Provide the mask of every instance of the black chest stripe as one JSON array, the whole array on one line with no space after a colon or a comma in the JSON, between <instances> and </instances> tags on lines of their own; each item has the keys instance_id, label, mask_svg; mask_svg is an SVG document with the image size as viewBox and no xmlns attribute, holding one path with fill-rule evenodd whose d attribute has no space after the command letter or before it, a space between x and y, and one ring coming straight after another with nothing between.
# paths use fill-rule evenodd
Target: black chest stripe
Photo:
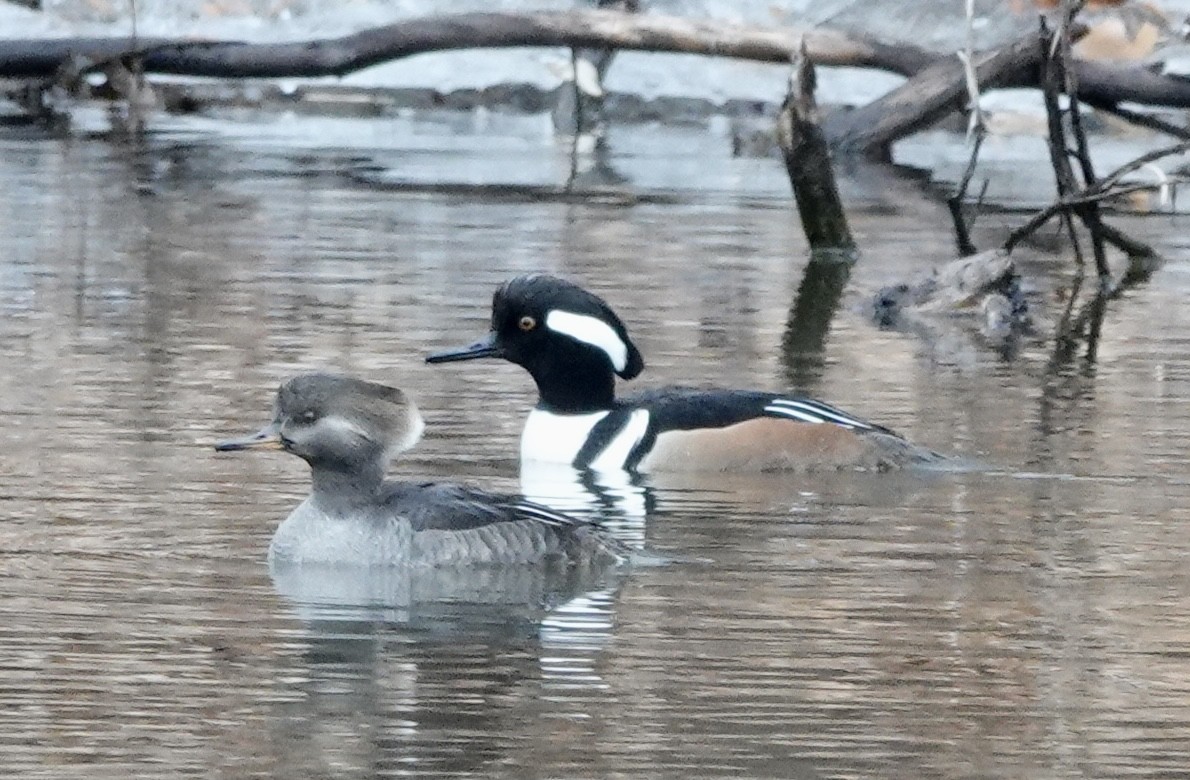
<instances>
[{"instance_id":1,"label":"black chest stripe","mask_svg":"<svg viewBox=\"0 0 1190 780\"><path fill-rule=\"evenodd\" d=\"M585 442L579 450L571 464L574 468L581 469L589 468L592 462L597 459L603 451L623 430L631 418L632 408L623 408L611 411L592 428Z\"/></svg>"},{"instance_id":2,"label":"black chest stripe","mask_svg":"<svg viewBox=\"0 0 1190 780\"><path fill-rule=\"evenodd\" d=\"M643 459L652 449L656 443L659 432L659 426L656 421L655 415L650 414L649 421L645 434L630 452L624 464L624 469L635 470Z\"/></svg>"}]
</instances>

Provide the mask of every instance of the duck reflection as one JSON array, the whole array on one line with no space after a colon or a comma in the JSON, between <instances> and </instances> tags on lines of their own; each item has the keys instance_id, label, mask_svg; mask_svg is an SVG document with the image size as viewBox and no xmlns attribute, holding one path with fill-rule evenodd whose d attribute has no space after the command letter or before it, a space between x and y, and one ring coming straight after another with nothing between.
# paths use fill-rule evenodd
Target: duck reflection
<instances>
[{"instance_id":1,"label":"duck reflection","mask_svg":"<svg viewBox=\"0 0 1190 780\"><path fill-rule=\"evenodd\" d=\"M217 450L279 449L303 458L312 468L313 493L277 528L270 546L269 567L274 586L302 621L300 666L293 678L298 698L286 702L278 737L302 777L318 766L328 775L350 768L370 776L391 770L473 772L507 754L504 735L526 730L506 728L507 719L540 718L540 701L565 707L566 697L542 689L600 686L596 660L613 628L612 611L629 551L604 528L514 495L496 494L456 484L385 481L388 461L415 442L424 426L414 404L398 389L343 376L310 373L284 383L275 398L273 420L258 434L219 443ZM573 718L585 715L576 699Z\"/></svg>"},{"instance_id":2,"label":"duck reflection","mask_svg":"<svg viewBox=\"0 0 1190 780\"><path fill-rule=\"evenodd\" d=\"M477 772L516 759L518 746L505 735L527 733L540 718L584 719L590 694L605 687L598 666L614 627L614 611L621 580L619 571L536 566L467 567L400 570L390 567L319 566L275 562L269 566L274 585L301 620L300 651L294 687L299 696L285 706L277 735L305 773L315 766L327 771L375 774L403 771L420 774Z\"/></svg>"},{"instance_id":3,"label":"duck reflection","mask_svg":"<svg viewBox=\"0 0 1190 780\"><path fill-rule=\"evenodd\" d=\"M637 549L644 547L646 520L657 504L654 493L641 475L618 469L599 471L574 468L568 464L531 460L521 462L520 477L520 491L528 499L589 522L597 522L627 546Z\"/></svg>"}]
</instances>

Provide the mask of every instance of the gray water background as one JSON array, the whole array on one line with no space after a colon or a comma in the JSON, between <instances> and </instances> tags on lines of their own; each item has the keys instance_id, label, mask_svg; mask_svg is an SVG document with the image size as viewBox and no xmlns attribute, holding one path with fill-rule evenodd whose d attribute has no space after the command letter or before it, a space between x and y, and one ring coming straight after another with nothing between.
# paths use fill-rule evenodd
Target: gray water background
<instances>
[{"instance_id":1,"label":"gray water background","mask_svg":"<svg viewBox=\"0 0 1190 780\"><path fill-rule=\"evenodd\" d=\"M730 158L722 141L699 128L615 127L594 196L539 198L504 185L565 185L571 156L539 120L473 116L396 121L239 117L178 119L138 142L18 126L0 130L0 773L10 777L905 777L1184 777L1190 770L1190 432L1190 245L1184 216L1116 217L1170 259L1151 281L1110 304L1093 360L1083 345L1061 360L1041 337L1005 353L978 341L878 330L851 306L873 289L954 256L948 219L922 179L862 167L848 171L843 185L863 252L821 355L796 357L781 350L807 253L778 162ZM316 619L276 590L264 561L270 533L307 488L303 464L280 455L216 457L210 443L263 424L276 384L299 371L329 367L407 388L429 422L427 438L393 475L460 480L517 490L516 435L535 394L526 374L503 363L424 366L423 354L482 334L493 287L514 273L539 270L566 274L605 295L624 317L649 363L637 385L712 384L806 391L985 468L960 473L673 478L646 483L649 512L623 532L679 560L633 572L616 591L586 595L535 623L453 620L414 625L403 613ZM1019 255L1039 317L1059 313L1070 258L1029 247ZM975 238L988 246L1019 214L984 214ZM1037 173L1017 163L993 170L999 187ZM397 181L497 185L496 189L392 186Z\"/></svg>"}]
</instances>

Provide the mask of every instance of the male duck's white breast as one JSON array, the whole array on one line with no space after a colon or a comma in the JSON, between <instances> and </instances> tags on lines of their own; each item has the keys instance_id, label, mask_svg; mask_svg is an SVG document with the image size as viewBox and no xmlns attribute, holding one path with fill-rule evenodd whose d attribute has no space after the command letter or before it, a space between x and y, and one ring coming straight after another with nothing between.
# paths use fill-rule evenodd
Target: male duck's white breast
<instances>
[{"instance_id":1,"label":"male duck's white breast","mask_svg":"<svg viewBox=\"0 0 1190 780\"><path fill-rule=\"evenodd\" d=\"M521 460L530 462L534 461L575 465L576 458L587 443L595 426L607 417L610 412L604 411L582 414L559 414L535 408L527 419L521 439ZM622 469L632 451L645 437L649 424L649 412L639 408L626 417L597 453L593 453L590 461L579 465L597 470L611 470Z\"/></svg>"},{"instance_id":2,"label":"male duck's white breast","mask_svg":"<svg viewBox=\"0 0 1190 780\"><path fill-rule=\"evenodd\" d=\"M604 411L585 414L559 414L535 408L528 416L521 438L521 460L569 464L573 462L596 424L607 416L608 412Z\"/></svg>"}]
</instances>

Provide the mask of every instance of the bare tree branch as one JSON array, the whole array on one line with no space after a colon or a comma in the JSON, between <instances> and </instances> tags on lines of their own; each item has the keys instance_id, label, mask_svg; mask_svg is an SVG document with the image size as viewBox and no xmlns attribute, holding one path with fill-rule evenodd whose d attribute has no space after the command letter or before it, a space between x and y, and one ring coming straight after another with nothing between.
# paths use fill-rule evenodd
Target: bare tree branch
<instances>
[{"instance_id":1,"label":"bare tree branch","mask_svg":"<svg viewBox=\"0 0 1190 780\"><path fill-rule=\"evenodd\" d=\"M1096 109L1110 113L1130 123L1190 141L1190 128L1163 120L1157 117L1123 108L1117 105L1109 103L1100 103L1085 98L1083 102Z\"/></svg>"}]
</instances>

